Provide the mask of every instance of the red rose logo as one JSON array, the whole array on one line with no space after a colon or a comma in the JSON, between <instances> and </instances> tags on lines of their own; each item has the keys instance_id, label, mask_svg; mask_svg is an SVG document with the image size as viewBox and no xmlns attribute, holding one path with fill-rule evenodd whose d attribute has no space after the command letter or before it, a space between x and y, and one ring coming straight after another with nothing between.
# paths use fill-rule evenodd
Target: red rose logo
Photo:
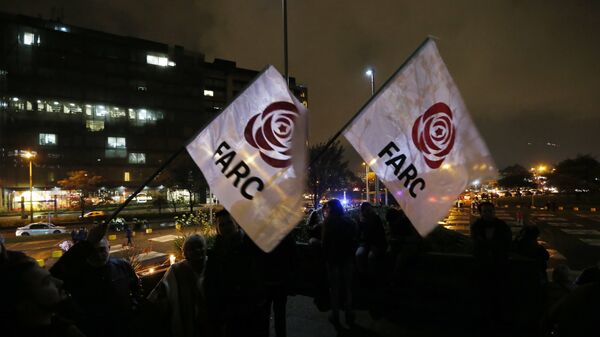
<instances>
[{"instance_id":1,"label":"red rose logo","mask_svg":"<svg viewBox=\"0 0 600 337\"><path fill-rule=\"evenodd\" d=\"M255 148L259 150L261 158L269 165L276 168L284 168L290 166L291 163L290 148L295 119L298 114L298 111L295 105L289 102L280 101L271 104L261 113L255 115L249 120L244 133L246 141Z\"/></svg>"},{"instance_id":2,"label":"red rose logo","mask_svg":"<svg viewBox=\"0 0 600 337\"><path fill-rule=\"evenodd\" d=\"M426 163L430 168L435 169L439 168L447 155L453 147L455 138L455 128L452 122L452 113L449 107L444 103L439 102L433 105L415 121L412 131L412 136L414 144L423 154Z\"/></svg>"}]
</instances>

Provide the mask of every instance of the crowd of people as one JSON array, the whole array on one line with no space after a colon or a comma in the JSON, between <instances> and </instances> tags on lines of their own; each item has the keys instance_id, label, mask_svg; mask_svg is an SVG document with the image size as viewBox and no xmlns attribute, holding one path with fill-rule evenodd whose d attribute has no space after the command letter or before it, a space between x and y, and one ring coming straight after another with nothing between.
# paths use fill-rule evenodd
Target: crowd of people
<instances>
[{"instance_id":1,"label":"crowd of people","mask_svg":"<svg viewBox=\"0 0 600 337\"><path fill-rule=\"evenodd\" d=\"M22 253L8 250L2 244L0 258L0 289L2 301L0 316L4 336L168 336L269 337L272 316L276 337L285 337L287 333L286 320L287 297L294 292L293 281L296 276L299 256L294 238L290 234L271 253L264 253L255 245L225 209L215 215L217 234L214 245L209 252L205 238L198 234L187 237L183 246L184 260L171 266L148 296L144 296L139 278L126 260L110 256L105 223L92 227L83 239L78 231L76 243L48 270L39 266L35 260ZM322 210L313 212L308 219L309 247L318 251L326 274L330 313L329 321L337 329L355 324L354 291L357 284L368 287L398 286L393 280L380 277L388 270L395 276L410 272L409 266L423 253L423 241L401 209L390 208L382 219L369 203L362 203L357 218L349 216L339 200L333 199L324 204ZM585 314L575 314L592 299L598 299L600 272L597 267L585 271L573 285L569 280L569 269L565 266L555 267L551 281L545 276L549 254L538 242L539 230L533 226L524 226L514 240L507 224L495 217L493 204L484 202L478 205L480 216L471 226L472 250L480 309L487 318L486 329L497 330L505 324L506 300L510 291L505 280L509 270L510 256L516 254L533 262L538 282L545 291L543 299L548 309L542 317L541 332L561 336L592 323Z\"/></svg>"}]
</instances>

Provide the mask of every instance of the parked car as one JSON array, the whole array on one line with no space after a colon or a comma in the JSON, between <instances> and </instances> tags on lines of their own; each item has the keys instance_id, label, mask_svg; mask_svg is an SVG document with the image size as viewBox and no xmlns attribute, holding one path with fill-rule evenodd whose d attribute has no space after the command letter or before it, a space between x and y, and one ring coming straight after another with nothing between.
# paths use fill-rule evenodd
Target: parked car
<instances>
[{"instance_id":1,"label":"parked car","mask_svg":"<svg viewBox=\"0 0 600 337\"><path fill-rule=\"evenodd\" d=\"M61 226L55 226L54 224L45 222L39 222L35 223L32 223L28 225L21 227L17 228L15 235L18 236L43 235L50 234L60 234L66 232L66 228Z\"/></svg>"},{"instance_id":2,"label":"parked car","mask_svg":"<svg viewBox=\"0 0 600 337\"><path fill-rule=\"evenodd\" d=\"M116 218L111 220L109 224L109 230L114 231L121 231L125 230L127 223L124 218L120 217L118 217Z\"/></svg>"},{"instance_id":3,"label":"parked car","mask_svg":"<svg viewBox=\"0 0 600 337\"><path fill-rule=\"evenodd\" d=\"M86 213L82 216L78 217L81 218L94 218L103 217L105 216L105 212L103 211L92 211Z\"/></svg>"}]
</instances>

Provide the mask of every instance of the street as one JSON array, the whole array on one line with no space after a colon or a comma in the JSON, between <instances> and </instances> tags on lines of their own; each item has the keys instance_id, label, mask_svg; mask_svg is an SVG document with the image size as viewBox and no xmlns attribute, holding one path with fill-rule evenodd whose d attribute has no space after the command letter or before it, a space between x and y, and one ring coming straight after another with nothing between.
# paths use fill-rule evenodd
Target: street
<instances>
[{"instance_id":1,"label":"street","mask_svg":"<svg viewBox=\"0 0 600 337\"><path fill-rule=\"evenodd\" d=\"M545 247L550 254L549 268L559 264L567 264L571 269L580 270L595 264L600 260L600 214L591 212L570 211L566 210L553 212L539 209L499 208L496 211L496 216L507 223L511 228L514 237L520 230L522 225L517 222L517 213L521 211L524 224L538 225L541 233L540 243ZM469 208L452 208L448 216L443 222L444 227L469 236L469 226L477 215L472 215Z\"/></svg>"}]
</instances>

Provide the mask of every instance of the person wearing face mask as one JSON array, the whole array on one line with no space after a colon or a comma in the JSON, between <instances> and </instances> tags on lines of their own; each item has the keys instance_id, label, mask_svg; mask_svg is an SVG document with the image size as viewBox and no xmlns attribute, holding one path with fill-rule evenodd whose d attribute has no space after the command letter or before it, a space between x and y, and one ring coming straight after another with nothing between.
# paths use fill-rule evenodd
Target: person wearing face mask
<instances>
[{"instance_id":1,"label":"person wearing face mask","mask_svg":"<svg viewBox=\"0 0 600 337\"><path fill-rule=\"evenodd\" d=\"M206 242L203 236L194 233L185 240L183 247L184 260L171 266L162 279L150 294L148 298L151 303L165 303L167 314L170 318L169 327L172 336L188 337L205 336L209 335L211 330L207 312L204 288L204 273L206 258Z\"/></svg>"},{"instance_id":2,"label":"person wearing face mask","mask_svg":"<svg viewBox=\"0 0 600 337\"><path fill-rule=\"evenodd\" d=\"M55 336L75 337L84 336L73 324L57 315L57 309L68 297L63 288L63 282L53 276L46 270L40 267L35 260L19 252L7 251L1 242L0 244L0 297L2 301L0 308L0 325L2 329L2 336L12 337Z\"/></svg>"},{"instance_id":3,"label":"person wearing face mask","mask_svg":"<svg viewBox=\"0 0 600 337\"><path fill-rule=\"evenodd\" d=\"M79 242L66 252L54 265L49 271L53 276L64 281L64 287L71 294L78 317L74 317L78 325L87 336L112 336L117 337L130 335L129 326L135 315L142 297L140 281L130 264L124 259L110 257L109 253L110 249L106 236L107 224L102 224L91 229L86 239Z\"/></svg>"}]
</instances>

